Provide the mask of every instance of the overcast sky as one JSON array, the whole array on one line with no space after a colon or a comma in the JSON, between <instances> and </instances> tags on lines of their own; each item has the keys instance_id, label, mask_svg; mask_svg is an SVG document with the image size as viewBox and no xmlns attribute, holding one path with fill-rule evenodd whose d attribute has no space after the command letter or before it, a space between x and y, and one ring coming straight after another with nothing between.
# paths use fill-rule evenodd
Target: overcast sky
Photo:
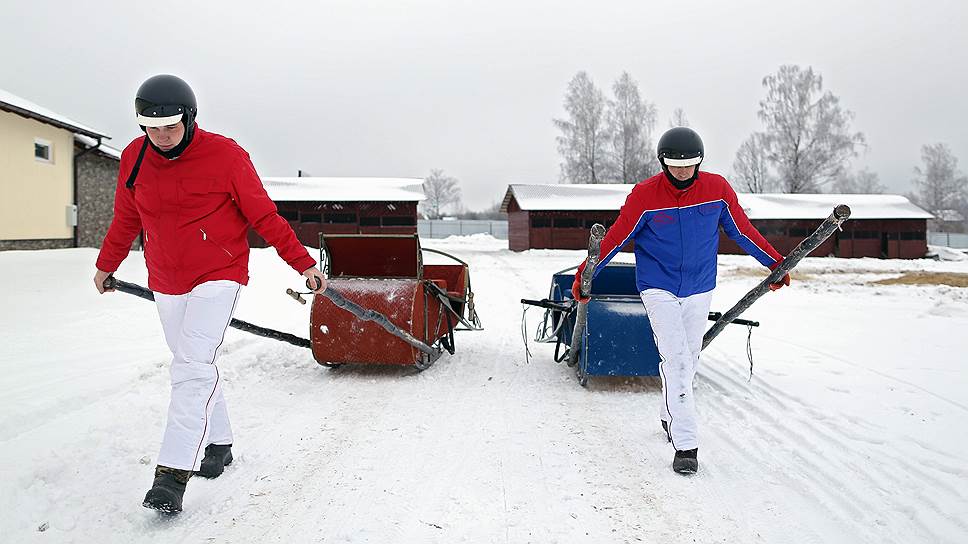
<instances>
[{"instance_id":1,"label":"overcast sky","mask_svg":"<svg viewBox=\"0 0 968 544\"><path fill-rule=\"evenodd\" d=\"M0 0L0 87L113 136L109 144L121 148L141 133L134 121L133 96L141 81L157 73L175 73L192 84L199 101L199 126L234 138L249 152L262 176L295 176L298 168L318 176L425 176L435 167L461 180L467 209L481 209L500 199L509 183L554 183L560 175L552 118L561 116L565 86L578 70L586 70L606 93L624 69L639 83L641 94L659 107L659 130L667 128L673 109L681 107L706 144L704 169L729 175L738 144L761 125L755 113L764 94L761 79L786 63L810 66L823 75L825 88L840 96L842 105L856 114L853 127L867 136L868 148L852 165L871 168L892 191L906 192L923 143L946 142L960 160L960 170L968 168L968 46L965 1L692 1L450 1L160 2L107 1L42 3Z\"/></svg>"}]
</instances>

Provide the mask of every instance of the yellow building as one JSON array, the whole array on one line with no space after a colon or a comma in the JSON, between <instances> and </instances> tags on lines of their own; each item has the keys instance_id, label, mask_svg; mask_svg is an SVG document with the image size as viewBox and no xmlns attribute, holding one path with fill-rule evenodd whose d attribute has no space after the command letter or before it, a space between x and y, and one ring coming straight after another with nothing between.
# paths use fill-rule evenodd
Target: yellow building
<instances>
[{"instance_id":1,"label":"yellow building","mask_svg":"<svg viewBox=\"0 0 968 544\"><path fill-rule=\"evenodd\" d=\"M0 249L29 249L75 247L77 243L77 188L75 156L88 151L83 145L76 149L75 137L79 135L93 139L97 148L102 145L101 140L110 138L102 132L85 126L10 93L0 89Z\"/></svg>"}]
</instances>

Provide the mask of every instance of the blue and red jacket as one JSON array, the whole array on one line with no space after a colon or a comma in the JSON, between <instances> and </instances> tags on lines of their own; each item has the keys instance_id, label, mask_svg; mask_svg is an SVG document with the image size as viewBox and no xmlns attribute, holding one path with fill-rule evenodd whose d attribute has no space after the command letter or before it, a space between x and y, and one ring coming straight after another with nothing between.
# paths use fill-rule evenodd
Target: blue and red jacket
<instances>
[{"instance_id":1,"label":"blue and red jacket","mask_svg":"<svg viewBox=\"0 0 968 544\"><path fill-rule=\"evenodd\" d=\"M712 290L716 285L719 226L749 254L768 268L783 259L753 226L739 204L734 191L723 176L700 171L694 183L684 190L678 190L662 172L636 185L627 198L614 225L608 230L601 246L600 261L596 268L595 275L630 241L634 241L637 287L639 292L654 288L663 289L681 298ZM578 275L584 270L585 263L581 264Z\"/></svg>"}]
</instances>

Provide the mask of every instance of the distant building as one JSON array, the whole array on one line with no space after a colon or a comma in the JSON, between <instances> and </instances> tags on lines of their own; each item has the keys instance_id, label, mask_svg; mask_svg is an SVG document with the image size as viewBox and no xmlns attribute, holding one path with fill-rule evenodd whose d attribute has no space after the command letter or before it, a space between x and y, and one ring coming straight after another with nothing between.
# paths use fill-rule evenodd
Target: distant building
<instances>
[{"instance_id":1,"label":"distant building","mask_svg":"<svg viewBox=\"0 0 968 544\"><path fill-rule=\"evenodd\" d=\"M737 198L751 221L779 252L785 254L816 229L838 203L851 206L852 216L840 230L811 254L846 257L920 258L927 253L926 232L930 214L899 195L816 194L756 194L740 193ZM543 248L566 249L587 249L588 229L596 222L611 226L633 185L574 184L522 185L509 185L501 209L509 215L509 248L514 251ZM720 231L720 253L743 253L741 248Z\"/></svg>"},{"instance_id":2,"label":"distant building","mask_svg":"<svg viewBox=\"0 0 968 544\"><path fill-rule=\"evenodd\" d=\"M95 246L100 244L99 232L103 232L111 218L120 152L103 144L102 140L109 138L106 134L6 91L0 90L0 214L0 249L32 249Z\"/></svg>"},{"instance_id":3,"label":"distant building","mask_svg":"<svg viewBox=\"0 0 968 544\"><path fill-rule=\"evenodd\" d=\"M270 198L275 202L282 217L289 221L301 242L307 246L318 247L319 233L336 234L376 234L380 233L399 234L415 234L417 230L417 204L426 198L423 191L423 180L419 178L292 177L288 178L264 177L262 181ZM253 231L249 231L250 244L254 247L266 247L266 242Z\"/></svg>"}]
</instances>

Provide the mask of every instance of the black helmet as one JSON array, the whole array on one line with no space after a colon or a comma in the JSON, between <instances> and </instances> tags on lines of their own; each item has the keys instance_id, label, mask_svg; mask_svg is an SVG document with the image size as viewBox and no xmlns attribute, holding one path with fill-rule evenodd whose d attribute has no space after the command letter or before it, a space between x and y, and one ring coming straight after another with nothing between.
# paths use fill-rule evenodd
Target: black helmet
<instances>
[{"instance_id":1,"label":"black helmet","mask_svg":"<svg viewBox=\"0 0 968 544\"><path fill-rule=\"evenodd\" d=\"M195 96L191 88L184 80L172 75L163 74L151 77L140 86L137 92L135 100L135 109L139 125L143 127L156 127L174 124L184 119L186 130L190 131L197 112L197 104Z\"/></svg>"},{"instance_id":2,"label":"black helmet","mask_svg":"<svg viewBox=\"0 0 968 544\"><path fill-rule=\"evenodd\" d=\"M663 166L673 166L680 167L696 165L702 162L704 155L704 145L699 135L693 130L687 127L675 127L665 132L659 140L657 148L657 155L660 162Z\"/></svg>"}]
</instances>

